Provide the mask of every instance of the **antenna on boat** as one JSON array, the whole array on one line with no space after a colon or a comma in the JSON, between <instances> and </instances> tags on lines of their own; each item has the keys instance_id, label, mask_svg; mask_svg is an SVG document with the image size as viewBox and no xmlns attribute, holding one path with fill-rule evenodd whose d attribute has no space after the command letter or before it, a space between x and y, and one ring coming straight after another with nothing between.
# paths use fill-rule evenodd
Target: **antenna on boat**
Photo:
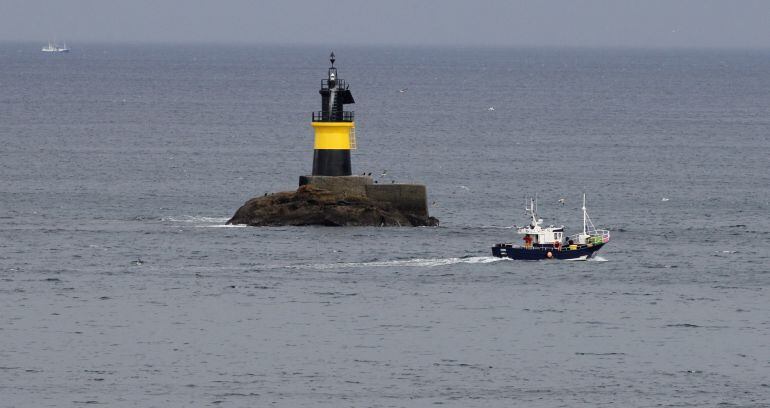
<instances>
[{"instance_id":1,"label":"antenna on boat","mask_svg":"<svg viewBox=\"0 0 770 408\"><path fill-rule=\"evenodd\" d=\"M532 201L532 196L526 196L524 197L525 205L525 214L527 214L527 215L532 212L533 208Z\"/></svg>"},{"instance_id":2,"label":"antenna on boat","mask_svg":"<svg viewBox=\"0 0 770 408\"><path fill-rule=\"evenodd\" d=\"M582 206L583 218L583 232L584 236L587 232L586 230L587 228L587 221L586 202L586 195L587 194L583 193L583 202Z\"/></svg>"}]
</instances>

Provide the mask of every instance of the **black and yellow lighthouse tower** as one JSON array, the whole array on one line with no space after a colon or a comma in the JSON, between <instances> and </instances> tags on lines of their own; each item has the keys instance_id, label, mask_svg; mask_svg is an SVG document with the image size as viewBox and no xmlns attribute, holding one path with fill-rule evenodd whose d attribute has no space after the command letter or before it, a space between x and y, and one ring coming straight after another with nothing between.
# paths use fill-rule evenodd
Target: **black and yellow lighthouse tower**
<instances>
[{"instance_id":1,"label":"black and yellow lighthouse tower","mask_svg":"<svg viewBox=\"0 0 770 408\"><path fill-rule=\"evenodd\" d=\"M331 66L328 70L327 78L322 80L320 92L322 104L320 111L312 112L312 126L314 130L314 154L312 176L351 176L351 149L355 149L355 135L354 112L345 110L344 105L354 103L354 99L345 81L338 77L337 70L334 66L335 60L333 51L330 56Z\"/></svg>"}]
</instances>

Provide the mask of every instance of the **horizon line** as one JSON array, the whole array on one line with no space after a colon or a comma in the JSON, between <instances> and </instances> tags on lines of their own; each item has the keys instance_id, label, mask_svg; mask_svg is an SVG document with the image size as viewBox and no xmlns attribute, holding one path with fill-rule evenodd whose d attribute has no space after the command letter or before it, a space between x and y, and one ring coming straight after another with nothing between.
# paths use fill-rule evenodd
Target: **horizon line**
<instances>
[{"instance_id":1,"label":"horizon line","mask_svg":"<svg viewBox=\"0 0 770 408\"><path fill-rule=\"evenodd\" d=\"M770 51L770 46L679 45L613 45L543 44L499 44L465 43L452 44L427 42L423 43L355 42L339 42L334 44L334 47L346 47L359 48L363 47L382 48L434 48L465 49L469 48L482 49L556 49L619 50L697 50L722 51ZM215 40L198 42L190 41L162 40L125 40L119 41L93 40L62 40L70 43L70 49L72 44L100 45L161 46L185 46L189 45L204 46L235 46L304 48L313 47L329 47L330 43L312 42L294 42L290 43L274 42L255 42L238 40L232 41ZM13 40L1 39L0 44L37 44L44 40L37 39Z\"/></svg>"}]
</instances>

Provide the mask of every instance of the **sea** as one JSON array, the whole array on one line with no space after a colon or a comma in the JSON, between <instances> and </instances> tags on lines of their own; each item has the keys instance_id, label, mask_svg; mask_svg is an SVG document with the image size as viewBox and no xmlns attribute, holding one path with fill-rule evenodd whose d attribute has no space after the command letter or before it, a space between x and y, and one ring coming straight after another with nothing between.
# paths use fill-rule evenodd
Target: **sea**
<instances>
[{"instance_id":1,"label":"sea","mask_svg":"<svg viewBox=\"0 0 770 408\"><path fill-rule=\"evenodd\" d=\"M767 407L770 403L770 54L768 50L189 45L71 44L71 53L42 53L37 43L1 43L0 48L0 407ZM311 112L320 109L319 88L328 68L330 50L355 99L357 150L352 154L353 174L371 173L378 183L425 183L431 212L442 224L436 228L303 227L251 227L225 224L248 198L296 188L299 176L312 172ZM491 246L500 242L521 243L514 226L527 224L526 198L536 196L543 224L564 225L568 233L582 230L582 193L595 226L611 230L611 242L587 262L501 260L491 256Z\"/></svg>"}]
</instances>

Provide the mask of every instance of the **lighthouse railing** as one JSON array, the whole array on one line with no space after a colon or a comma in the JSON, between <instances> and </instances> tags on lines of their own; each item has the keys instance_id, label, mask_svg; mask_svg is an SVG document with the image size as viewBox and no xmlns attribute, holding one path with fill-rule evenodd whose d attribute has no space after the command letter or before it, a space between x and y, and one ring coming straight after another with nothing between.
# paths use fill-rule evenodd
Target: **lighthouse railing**
<instances>
[{"instance_id":1,"label":"lighthouse railing","mask_svg":"<svg viewBox=\"0 0 770 408\"><path fill-rule=\"evenodd\" d=\"M312 122L321 122L325 121L332 122L354 122L354 111L343 111L341 116L330 113L325 113L322 111L316 111L312 113Z\"/></svg>"},{"instance_id":2,"label":"lighthouse railing","mask_svg":"<svg viewBox=\"0 0 770 408\"><path fill-rule=\"evenodd\" d=\"M344 79L338 79L336 80L335 81L337 90L338 89L342 89L344 90L349 88L349 86ZM322 79L321 82L321 89L323 90L327 90L331 89L331 88L329 84L329 79Z\"/></svg>"}]
</instances>

